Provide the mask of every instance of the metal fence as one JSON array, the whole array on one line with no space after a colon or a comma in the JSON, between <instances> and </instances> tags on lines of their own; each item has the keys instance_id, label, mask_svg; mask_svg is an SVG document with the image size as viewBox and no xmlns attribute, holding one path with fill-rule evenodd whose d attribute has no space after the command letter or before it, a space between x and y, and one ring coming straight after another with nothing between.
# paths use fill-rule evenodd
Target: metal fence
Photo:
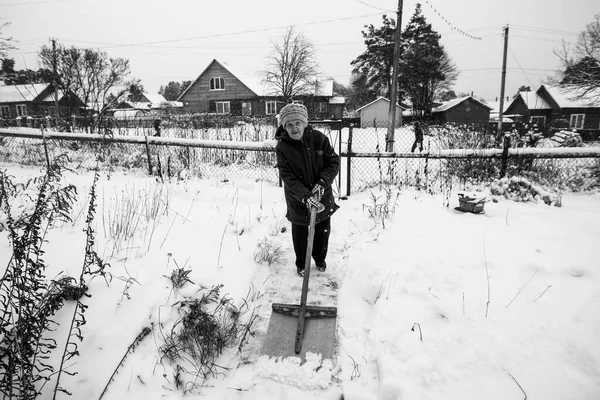
<instances>
[{"instance_id":1,"label":"metal fence","mask_svg":"<svg viewBox=\"0 0 600 400\"><path fill-rule=\"evenodd\" d=\"M588 190L600 187L600 148L597 143L574 143L577 147L565 147L544 138L537 138L536 148L527 139L508 136L497 138L493 131L479 127L449 125L425 127L422 152L418 144L413 150L415 138L413 125L406 125L394 130L394 153L385 152L386 136L388 132L386 127L343 127L339 121L312 121L312 125L326 134L342 158L340 175L334 184L335 191L342 196L380 185L395 185L439 192L451 187L465 187L469 184L487 184L503 176L518 176L526 178L537 184L570 191ZM66 155L69 167L75 169L94 169L98 165L103 170L136 170L165 179L180 179L191 176L223 180L240 179L261 180L278 184L279 180L274 151L275 125L250 122L199 128L174 125L163 127L160 137L154 136L152 127L104 127L102 133L69 133L27 128L0 128L0 162L28 165L45 165L59 155Z\"/></svg>"},{"instance_id":2,"label":"metal fence","mask_svg":"<svg viewBox=\"0 0 600 400\"><path fill-rule=\"evenodd\" d=\"M529 179L537 184L561 190L578 191L600 188L600 142L584 143L577 134L571 136L580 140L563 139L560 143L561 135L546 137L534 132L519 133L508 131L499 137L496 133L496 127L491 125L456 125L452 124L425 126L422 144L416 141L414 124L406 125L395 129L393 137L394 153L385 152L388 129L386 124L367 127L352 127L342 132L346 169L350 174L345 173L347 194L370 187L385 184L415 187L433 192L438 192L451 184L462 188L490 183L500 178L517 176Z\"/></svg>"}]
</instances>

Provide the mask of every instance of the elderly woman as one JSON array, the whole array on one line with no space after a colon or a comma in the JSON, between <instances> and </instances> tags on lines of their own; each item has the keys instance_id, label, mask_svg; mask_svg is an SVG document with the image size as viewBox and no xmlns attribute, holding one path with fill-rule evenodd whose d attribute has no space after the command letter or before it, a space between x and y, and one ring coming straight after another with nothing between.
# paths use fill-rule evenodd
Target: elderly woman
<instances>
[{"instance_id":1,"label":"elderly woman","mask_svg":"<svg viewBox=\"0 0 600 400\"><path fill-rule=\"evenodd\" d=\"M296 259L295 263L298 275L303 276L304 272L311 208L317 207L317 215L312 255L318 270L322 272L326 270L326 258L331 227L330 217L340 207L335 203L331 186L339 170L340 160L326 136L321 132L308 125L308 113L306 107L301 104L289 104L281 109L279 116L280 125L276 133L277 144L276 148L277 166L284 184L284 191L287 207L286 217L292 223L292 238Z\"/></svg>"}]
</instances>

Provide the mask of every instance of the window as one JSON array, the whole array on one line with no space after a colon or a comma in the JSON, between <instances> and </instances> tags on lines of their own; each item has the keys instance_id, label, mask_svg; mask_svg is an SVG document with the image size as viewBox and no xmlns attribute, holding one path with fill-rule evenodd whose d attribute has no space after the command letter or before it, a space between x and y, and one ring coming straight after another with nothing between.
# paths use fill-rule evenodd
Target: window
<instances>
[{"instance_id":1,"label":"window","mask_svg":"<svg viewBox=\"0 0 600 400\"><path fill-rule=\"evenodd\" d=\"M10 118L10 111L9 106L0 106L0 117L3 118Z\"/></svg>"},{"instance_id":2,"label":"window","mask_svg":"<svg viewBox=\"0 0 600 400\"><path fill-rule=\"evenodd\" d=\"M546 121L546 117L544 116L532 116L530 120L531 125L537 124L539 126L545 126Z\"/></svg>"},{"instance_id":3,"label":"window","mask_svg":"<svg viewBox=\"0 0 600 400\"><path fill-rule=\"evenodd\" d=\"M570 127L576 129L582 129L584 125L585 114L571 114L570 121Z\"/></svg>"},{"instance_id":4,"label":"window","mask_svg":"<svg viewBox=\"0 0 600 400\"><path fill-rule=\"evenodd\" d=\"M216 102L216 110L217 114L229 114L230 112L230 102L228 101L226 102Z\"/></svg>"},{"instance_id":5,"label":"window","mask_svg":"<svg viewBox=\"0 0 600 400\"><path fill-rule=\"evenodd\" d=\"M225 90L225 88L224 79L221 77L214 77L210 79L210 90Z\"/></svg>"},{"instance_id":6,"label":"window","mask_svg":"<svg viewBox=\"0 0 600 400\"><path fill-rule=\"evenodd\" d=\"M269 115L273 115L277 113L277 102L275 101L267 101L266 104L266 114Z\"/></svg>"},{"instance_id":7,"label":"window","mask_svg":"<svg viewBox=\"0 0 600 400\"><path fill-rule=\"evenodd\" d=\"M16 104L17 116L26 116L27 114L27 110L26 105L22 104L18 104L17 106Z\"/></svg>"},{"instance_id":8,"label":"window","mask_svg":"<svg viewBox=\"0 0 600 400\"><path fill-rule=\"evenodd\" d=\"M319 102L318 105L318 112L322 113L326 113L328 110L328 103L326 102Z\"/></svg>"},{"instance_id":9,"label":"window","mask_svg":"<svg viewBox=\"0 0 600 400\"><path fill-rule=\"evenodd\" d=\"M252 115L252 110L251 103L249 102L242 102L242 115Z\"/></svg>"}]
</instances>

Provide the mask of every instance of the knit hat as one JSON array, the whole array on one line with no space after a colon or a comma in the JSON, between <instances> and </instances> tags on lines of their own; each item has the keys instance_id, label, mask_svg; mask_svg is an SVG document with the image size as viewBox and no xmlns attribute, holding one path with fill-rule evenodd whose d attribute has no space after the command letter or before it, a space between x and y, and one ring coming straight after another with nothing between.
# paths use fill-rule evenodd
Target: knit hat
<instances>
[{"instance_id":1,"label":"knit hat","mask_svg":"<svg viewBox=\"0 0 600 400\"><path fill-rule=\"evenodd\" d=\"M279 116L281 125L285 127L286 123L293 120L301 120L306 126L308 123L308 113L306 107L301 104L293 103L285 106L281 109Z\"/></svg>"}]
</instances>

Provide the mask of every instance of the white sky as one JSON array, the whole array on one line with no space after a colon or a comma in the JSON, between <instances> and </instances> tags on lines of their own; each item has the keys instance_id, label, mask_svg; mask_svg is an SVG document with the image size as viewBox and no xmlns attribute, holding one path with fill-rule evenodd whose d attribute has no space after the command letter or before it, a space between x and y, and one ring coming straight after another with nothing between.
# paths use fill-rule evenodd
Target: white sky
<instances>
[{"instance_id":1,"label":"white sky","mask_svg":"<svg viewBox=\"0 0 600 400\"><path fill-rule=\"evenodd\" d=\"M161 1L151 0L0 0L0 22L12 23L2 33L20 41L18 50L9 52L9 57L15 58L17 68L37 69L36 52L53 37L65 44L103 49L111 55L130 59L133 76L141 79L147 92L156 92L162 83L195 79L213 58L227 62L237 70L252 74L264 68L264 61L271 48L270 40L281 36L286 26L295 25L316 45L319 63L324 74L346 85L352 69L350 62L365 50L361 32L368 23L380 27L382 13L394 16L399 2L392 0L342 0L287 2L273 0L197 2L180 0ZM488 100L494 100L500 93L502 57L502 28L508 23L510 28L506 86L506 95L513 95L521 84L536 87L549 76L554 76L559 61L552 51L561 47L561 40L575 42L578 35L600 10L598 3L587 0L508 0L500 2L468 0L422 0L422 10L427 19L442 36L442 41L461 72L455 87L455 92L471 92ZM402 27L407 23L414 11L416 0L405 0L403 9ZM483 40L474 40L456 31L453 27Z\"/></svg>"}]
</instances>

